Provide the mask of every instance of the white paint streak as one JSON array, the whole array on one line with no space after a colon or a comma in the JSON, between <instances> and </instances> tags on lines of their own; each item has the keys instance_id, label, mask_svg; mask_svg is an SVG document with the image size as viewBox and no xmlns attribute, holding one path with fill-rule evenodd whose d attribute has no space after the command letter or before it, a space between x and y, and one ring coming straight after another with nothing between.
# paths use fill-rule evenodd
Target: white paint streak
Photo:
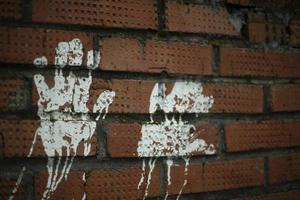
<instances>
[{"instance_id":1,"label":"white paint streak","mask_svg":"<svg viewBox=\"0 0 300 200\"><path fill-rule=\"evenodd\" d=\"M157 158L150 158L149 163L148 161L149 172L147 177L147 181L144 195L143 200L147 198L148 194L148 190L151 182L151 179L152 173L155 167L156 159Z\"/></svg>"},{"instance_id":2,"label":"white paint streak","mask_svg":"<svg viewBox=\"0 0 300 200\"><path fill-rule=\"evenodd\" d=\"M142 172L141 177L139 183L137 187L137 189L140 189L141 186L144 181L145 171L145 159L143 159L142 168Z\"/></svg>"},{"instance_id":3,"label":"white paint streak","mask_svg":"<svg viewBox=\"0 0 300 200\"><path fill-rule=\"evenodd\" d=\"M183 160L184 158L185 162L184 177L185 177L184 182L176 199L177 200L179 200L183 190L187 183L188 169L190 157L184 157Z\"/></svg>"},{"instance_id":4,"label":"white paint streak","mask_svg":"<svg viewBox=\"0 0 300 200\"><path fill-rule=\"evenodd\" d=\"M167 184L168 186L171 185L171 168L173 164L173 160L169 157L167 157L167 162L166 160L167 168L167 178L168 184ZM164 200L166 200L168 196L168 192L167 190L164 198Z\"/></svg>"},{"instance_id":5,"label":"white paint streak","mask_svg":"<svg viewBox=\"0 0 300 200\"><path fill-rule=\"evenodd\" d=\"M107 91L102 92L99 96L96 103L93 108L93 113L99 113L99 114L96 119L97 121L100 117L100 116L103 112L104 109L104 114L102 118L104 119L106 115L108 112L109 105L113 102L113 98L115 97L115 93L114 91L110 91L106 90Z\"/></svg>"},{"instance_id":6,"label":"white paint streak","mask_svg":"<svg viewBox=\"0 0 300 200\"><path fill-rule=\"evenodd\" d=\"M17 182L16 182L14 187L9 198L9 200L13 200L14 198L14 196L18 189L24 175L25 170L26 172L26 168L27 167L23 166L21 171L18 177Z\"/></svg>"}]
</instances>

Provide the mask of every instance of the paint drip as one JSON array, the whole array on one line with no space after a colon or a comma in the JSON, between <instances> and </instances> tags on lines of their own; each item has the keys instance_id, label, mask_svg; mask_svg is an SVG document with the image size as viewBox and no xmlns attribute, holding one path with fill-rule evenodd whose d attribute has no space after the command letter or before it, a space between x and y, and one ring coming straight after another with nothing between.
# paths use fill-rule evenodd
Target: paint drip
<instances>
[{"instance_id":1,"label":"paint drip","mask_svg":"<svg viewBox=\"0 0 300 200\"><path fill-rule=\"evenodd\" d=\"M77 77L71 72L66 78L63 74L62 70L55 70L54 85L51 89L47 84L43 75L37 74L33 77L39 97L38 103L38 115L41 119L40 126L36 131L27 157L31 157L33 151L37 136L41 138L45 152L48 158L47 166L48 177L46 187L43 194L42 199L49 199L60 183L63 179L67 179L69 173L75 156L77 155L77 151L79 144L83 142L84 149L83 154L85 156L89 155L91 150L91 140L96 128L96 122L99 118L98 116L94 122L88 114L89 110L87 104L89 97L89 91L92 81L91 70L88 77ZM74 66L78 66L82 64L83 52L83 47L81 41L76 38L68 42L60 42L55 50L55 65L61 68L67 65ZM104 110L103 120L105 117L109 106L112 102L116 92L107 90L100 94L94 107L93 112L101 115ZM95 68L99 65L100 59L100 54L91 50L88 53L87 64L88 68ZM11 195L9 199L12 200L22 180L26 167L24 166L19 176ZM34 60L34 65L39 66L46 66L48 62L46 57L43 56ZM87 196L84 193L83 200Z\"/></svg>"},{"instance_id":2,"label":"paint drip","mask_svg":"<svg viewBox=\"0 0 300 200\"><path fill-rule=\"evenodd\" d=\"M181 113L193 113L197 114L202 113L208 113L214 102L214 98L211 96L206 96L202 94L203 90L202 84L198 82L176 81L170 93L166 94L166 83L159 83L155 84L150 97L149 114L150 112L150 123L143 124L141 130L141 138L138 144L137 152L139 157L150 157L149 165L154 158L159 157L167 157L167 178L168 186L171 185L171 168L173 164L172 157L182 157L185 161L185 170L184 172L185 178L177 199L179 199L183 190L187 183L188 168L190 156L195 152L201 152L204 154L214 154L216 151L214 144L208 144L202 139L196 138L195 132L196 128L193 124L183 121L181 117ZM162 110L165 114L165 120L159 123L154 123L153 114L158 110ZM177 121L174 116L170 120L166 114L169 113L176 113L180 113L179 119ZM141 180L138 186L139 190L141 182L143 182L145 174L144 165L143 163L143 172L141 176ZM168 192L167 190L164 199L168 199Z\"/></svg>"}]
</instances>

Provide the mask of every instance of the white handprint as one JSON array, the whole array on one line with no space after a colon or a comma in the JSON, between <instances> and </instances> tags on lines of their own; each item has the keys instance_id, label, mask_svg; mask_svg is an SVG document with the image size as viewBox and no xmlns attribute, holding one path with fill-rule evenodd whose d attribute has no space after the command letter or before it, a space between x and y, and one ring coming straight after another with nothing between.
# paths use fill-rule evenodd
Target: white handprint
<instances>
[{"instance_id":1,"label":"white handprint","mask_svg":"<svg viewBox=\"0 0 300 200\"><path fill-rule=\"evenodd\" d=\"M41 137L45 152L48 157L47 169L48 173L48 180L42 199L49 199L64 177L66 180L74 159L77 154L77 150L80 143L84 144L84 156L89 155L91 148L91 140L96 128L96 122L103 112L103 120L115 96L115 92L107 90L100 94L91 112L100 114L95 120L92 120L87 105L89 98L89 90L92 83L91 70L88 77L77 77L71 72L66 78L63 74L63 69L55 69L54 85L51 89L45 80L44 76L40 74L34 75L34 82L36 86L39 97L38 103L38 115L41 120L40 126L36 131L34 138L33 144L27 157L31 157L35 140L37 136ZM82 64L83 52L83 47L79 39L74 39L68 42L60 42L56 48L55 65L60 68L67 66L65 65L79 66ZM93 69L97 67L100 58L98 53L91 50L87 56L87 65L89 69ZM43 56L34 60L34 64L44 67L49 61ZM12 198L21 181L18 181L11 197ZM21 180L25 169L24 167L19 178Z\"/></svg>"}]
</instances>

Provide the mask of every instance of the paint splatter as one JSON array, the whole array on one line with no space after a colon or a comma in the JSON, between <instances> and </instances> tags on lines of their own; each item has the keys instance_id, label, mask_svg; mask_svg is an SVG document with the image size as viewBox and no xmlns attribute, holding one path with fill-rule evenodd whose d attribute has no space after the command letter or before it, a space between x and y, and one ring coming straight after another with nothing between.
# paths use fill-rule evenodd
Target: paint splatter
<instances>
[{"instance_id":1,"label":"paint splatter","mask_svg":"<svg viewBox=\"0 0 300 200\"><path fill-rule=\"evenodd\" d=\"M201 152L204 154L214 154L216 150L214 144L208 144L202 139L198 138L194 135L196 128L193 124L183 121L180 116L177 121L174 116L170 120L165 114L165 121L158 123L154 123L152 116L157 110L161 110L165 113L196 113L194 114L203 113L208 113L214 102L213 96L205 96L202 94L203 88L201 83L197 82L178 81L175 82L171 92L166 95L166 87L165 83L159 83L155 84L150 97L149 114L150 112L150 123L143 124L141 130L141 138L138 144L137 152L139 157L150 157L149 161L149 166L153 164L153 158L160 157L167 157L167 175L168 185L171 185L171 168L173 164L172 157L182 157L185 161L185 179L178 196L177 199L179 199L182 192L187 183L187 180L189 160L193 152ZM144 181L145 172L144 165L145 165L143 160L143 170L138 188L140 188L140 183ZM168 198L168 191L166 191L165 200ZM145 196L147 196L147 191L145 191Z\"/></svg>"},{"instance_id":2,"label":"paint splatter","mask_svg":"<svg viewBox=\"0 0 300 200\"><path fill-rule=\"evenodd\" d=\"M48 61L46 57L44 56L34 59L33 64L38 67L41 68L43 68L47 66L48 65Z\"/></svg>"},{"instance_id":3,"label":"paint splatter","mask_svg":"<svg viewBox=\"0 0 300 200\"><path fill-rule=\"evenodd\" d=\"M48 178L45 190L41 199L49 199L57 188L60 182L64 179L66 180L70 171L74 158L77 154L79 144L83 142L84 148L83 156L88 156L91 150L91 140L96 128L96 122L99 118L98 116L95 121L88 115L89 110L87 104L89 97L89 91L92 81L91 70L88 77L77 77L71 71L68 76L64 76L62 69L55 69L54 85L51 89L46 82L44 76L40 74L34 75L34 82L36 86L39 97L38 104L38 115L41 121L40 126L36 131L28 156L31 156L37 136L41 138L45 152L48 158L47 166ZM74 39L68 42L60 42L55 50L55 65L61 68L67 65L74 66L78 66L82 64L83 52L83 47L80 39ZM115 92L107 90L100 94L94 107L92 112L101 115L104 111L103 119L104 119L115 96ZM96 53L90 50L87 60L87 66L96 68L99 63ZM10 199L13 199L21 181L26 168L23 167ZM43 57L34 59L34 65L43 66L47 65L47 58ZM85 195L81 198L85 199Z\"/></svg>"}]
</instances>

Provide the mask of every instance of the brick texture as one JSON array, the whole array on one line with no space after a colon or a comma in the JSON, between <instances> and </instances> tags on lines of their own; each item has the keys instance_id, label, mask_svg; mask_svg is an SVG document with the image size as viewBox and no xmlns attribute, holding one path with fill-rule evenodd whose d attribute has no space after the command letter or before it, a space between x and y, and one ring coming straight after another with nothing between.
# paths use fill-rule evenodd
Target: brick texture
<instances>
[{"instance_id":1,"label":"brick texture","mask_svg":"<svg viewBox=\"0 0 300 200\"><path fill-rule=\"evenodd\" d=\"M226 9L223 7L217 8L213 8L209 6L203 5L183 4L177 3L174 1L167 1L166 6L166 26L167 30L171 31L180 32L203 33L221 34L228 35L239 35L239 34L229 20L230 16Z\"/></svg>"},{"instance_id":2,"label":"brick texture","mask_svg":"<svg viewBox=\"0 0 300 200\"><path fill-rule=\"evenodd\" d=\"M300 154L294 153L296 154L292 154L280 156L275 156L270 158L269 163L270 183L272 184L290 181L296 180L300 180Z\"/></svg>"},{"instance_id":3,"label":"brick texture","mask_svg":"<svg viewBox=\"0 0 300 200\"><path fill-rule=\"evenodd\" d=\"M154 29L157 27L156 4L154 0L142 0L138 1L132 0L121 0L117 1L111 0L104 0L100 1L94 0L88 1L82 0L78 1L66 0L61 1L49 0L33 0L33 21L38 22L63 23L87 25L92 26L117 27L124 28Z\"/></svg>"},{"instance_id":4,"label":"brick texture","mask_svg":"<svg viewBox=\"0 0 300 200\"><path fill-rule=\"evenodd\" d=\"M289 84L285 85L276 85L272 86L271 91L272 98L271 99L272 111L276 112L289 111L299 111L300 109L300 100L299 102L300 96L300 86L298 85Z\"/></svg>"},{"instance_id":5,"label":"brick texture","mask_svg":"<svg viewBox=\"0 0 300 200\"><path fill-rule=\"evenodd\" d=\"M89 106L91 110L100 93L105 90L113 90L117 94L109 109L109 112L116 113L149 113L149 107L148 107L152 90L156 82L149 80L126 80L114 79L110 81L105 81L101 79L94 79L90 91ZM243 84L217 84L219 83L212 84L208 83L203 85L203 94L206 96L214 96L214 103L209 112L216 113L258 113L263 111L262 87L260 86ZM35 91L32 97L33 105L35 106L38 99L38 93ZM167 91L172 89L172 82L168 82ZM33 85L33 92L35 89L35 85ZM50 81L52 78L45 78Z\"/></svg>"},{"instance_id":6,"label":"brick texture","mask_svg":"<svg viewBox=\"0 0 300 200\"><path fill-rule=\"evenodd\" d=\"M16 111L20 111L24 110L29 106L27 105L30 100L28 86L27 82L23 79L19 78L5 77L6 78L2 77L0 79L0 112Z\"/></svg>"},{"instance_id":7,"label":"brick texture","mask_svg":"<svg viewBox=\"0 0 300 200\"><path fill-rule=\"evenodd\" d=\"M80 39L83 45L84 49L83 65L87 64L86 63L86 56L88 50L92 49L92 35L87 33L70 31L55 30L36 28L20 28L0 27L0 62L8 63L27 64L32 64L35 58L39 57L44 56L48 59L48 64L54 64L55 58L55 49L59 42L68 42L76 38Z\"/></svg>"},{"instance_id":8,"label":"brick texture","mask_svg":"<svg viewBox=\"0 0 300 200\"><path fill-rule=\"evenodd\" d=\"M30 151L32 144L33 146L33 151L31 156L36 157L45 157L46 155L44 149L43 143L40 136L37 136L35 144L33 144L35 134L40 122L36 120L0 120L0 132L2 143L0 144L6 144L0 146L0 151L4 157L27 157ZM97 140L95 135L93 135L91 143L91 150L89 155L95 155L96 153ZM78 147L77 152L77 156L84 156L84 144L85 143L81 142ZM68 153L63 149L62 152L65 157Z\"/></svg>"},{"instance_id":9,"label":"brick texture","mask_svg":"<svg viewBox=\"0 0 300 200\"><path fill-rule=\"evenodd\" d=\"M54 193L51 194L50 198L46 198L50 200L63 199L68 199L81 200L84 195L84 191L83 172L73 171L71 171L68 175L67 179L63 178ZM44 172L41 172L36 175L34 180L35 182L35 195L36 199L42 199L47 184L48 174ZM59 173L58 176L60 175Z\"/></svg>"},{"instance_id":10,"label":"brick texture","mask_svg":"<svg viewBox=\"0 0 300 200\"><path fill-rule=\"evenodd\" d=\"M5 18L20 19L22 16L22 0L0 0L0 19Z\"/></svg>"},{"instance_id":11,"label":"brick texture","mask_svg":"<svg viewBox=\"0 0 300 200\"><path fill-rule=\"evenodd\" d=\"M267 194L251 197L240 198L239 200L298 200L300 195L300 190L293 190L291 191L283 192Z\"/></svg>"},{"instance_id":12,"label":"brick texture","mask_svg":"<svg viewBox=\"0 0 300 200\"><path fill-rule=\"evenodd\" d=\"M148 168L147 168L145 177L140 189L138 191L137 186L139 183L142 172L142 170L138 168L129 168L125 169L111 170L107 169L99 170L95 170L89 173L89 177L87 181L85 190L87 194L87 198L90 199L104 200L109 199L121 199L128 200L143 199L144 193L146 186L146 182L148 178ZM160 172L158 167L155 167L151 175L151 180L148 191L148 197L154 197L159 195L159 177Z\"/></svg>"},{"instance_id":13,"label":"brick texture","mask_svg":"<svg viewBox=\"0 0 300 200\"><path fill-rule=\"evenodd\" d=\"M0 195L1 199L8 199L11 197L11 193L13 190L15 186L15 184L17 180L16 178L0 177ZM18 200L22 200L27 197L23 183L19 185L19 187L17 192L14 194L14 198L12 199Z\"/></svg>"},{"instance_id":14,"label":"brick texture","mask_svg":"<svg viewBox=\"0 0 300 200\"><path fill-rule=\"evenodd\" d=\"M126 123L121 124L119 123L110 123L107 127L107 131L108 133L107 138L108 152L110 156L115 157L136 157L138 156L137 152L138 144L141 138L141 125L136 123L132 124ZM218 145L218 135L217 128L210 124L196 125L196 130L193 134L197 135L197 138L202 139L208 144L213 144L217 149ZM203 152L193 152L193 155L199 155L203 154Z\"/></svg>"},{"instance_id":15,"label":"brick texture","mask_svg":"<svg viewBox=\"0 0 300 200\"><path fill-rule=\"evenodd\" d=\"M269 17L253 14L249 14L248 17L248 31L249 41L253 43L267 43L276 42L281 44L285 44L288 42L289 36L287 32L287 28L286 27L282 22L273 20L268 18Z\"/></svg>"},{"instance_id":16,"label":"brick texture","mask_svg":"<svg viewBox=\"0 0 300 200\"><path fill-rule=\"evenodd\" d=\"M299 135L300 121L264 121L259 123L254 123L244 122L225 124L225 132L226 150L229 152L243 151L247 151L261 149L265 149L285 147L291 147L300 145L300 133Z\"/></svg>"},{"instance_id":17,"label":"brick texture","mask_svg":"<svg viewBox=\"0 0 300 200\"><path fill-rule=\"evenodd\" d=\"M300 67L297 65L300 61L300 54L290 52L286 53L272 52L263 52L259 50L252 49L238 48L220 48L220 69L221 75L228 76L265 76L288 77L300 77Z\"/></svg>"},{"instance_id":18,"label":"brick texture","mask_svg":"<svg viewBox=\"0 0 300 200\"><path fill-rule=\"evenodd\" d=\"M212 163L208 163L204 165L196 164L192 164L188 166L187 184L184 189L182 193L193 193L213 191L230 189L254 186L258 186L263 184L263 159L250 159L248 160L241 160L220 162ZM171 185L168 186L168 192L171 194L178 194L182 185L180 183L184 183L184 166L171 166Z\"/></svg>"},{"instance_id":19,"label":"brick texture","mask_svg":"<svg viewBox=\"0 0 300 200\"><path fill-rule=\"evenodd\" d=\"M300 47L300 19L294 19L293 21L292 19L289 25L290 30L291 34L291 42L292 46L296 47Z\"/></svg>"},{"instance_id":20,"label":"brick texture","mask_svg":"<svg viewBox=\"0 0 300 200\"><path fill-rule=\"evenodd\" d=\"M202 46L193 43L173 42L167 42L150 40L146 40L143 46L137 39L127 38L104 38L101 43L101 69L105 70L118 71L148 72L153 73L159 73L164 71L173 74L212 75L212 48L208 46Z\"/></svg>"}]
</instances>

